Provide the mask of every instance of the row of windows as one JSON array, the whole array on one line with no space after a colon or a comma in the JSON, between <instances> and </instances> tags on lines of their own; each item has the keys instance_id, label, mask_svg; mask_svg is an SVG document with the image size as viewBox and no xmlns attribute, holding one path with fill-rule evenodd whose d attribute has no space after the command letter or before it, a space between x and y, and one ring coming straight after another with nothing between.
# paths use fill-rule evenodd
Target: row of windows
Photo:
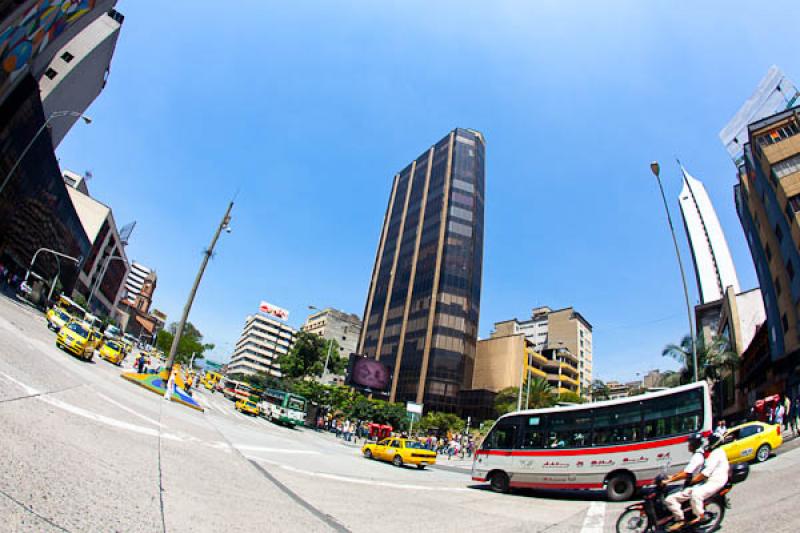
<instances>
[{"instance_id":1,"label":"row of windows","mask_svg":"<svg viewBox=\"0 0 800 533\"><path fill-rule=\"evenodd\" d=\"M756 140L759 146L762 147L774 144L789 138L800 133L800 129L795 122L791 122L758 136Z\"/></svg>"},{"instance_id":2,"label":"row of windows","mask_svg":"<svg viewBox=\"0 0 800 533\"><path fill-rule=\"evenodd\" d=\"M575 448L624 444L691 433L701 429L703 421L703 397L700 388L670 396L603 407L542 414L512 416L500 421L484 441L482 449L548 449Z\"/></svg>"}]
</instances>

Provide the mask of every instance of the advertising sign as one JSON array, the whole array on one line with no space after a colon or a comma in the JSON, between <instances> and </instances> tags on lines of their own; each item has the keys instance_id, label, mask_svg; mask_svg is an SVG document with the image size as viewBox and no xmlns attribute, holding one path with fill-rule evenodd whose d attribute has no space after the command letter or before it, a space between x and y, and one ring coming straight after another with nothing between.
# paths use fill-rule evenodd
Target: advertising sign
<instances>
[{"instance_id":1,"label":"advertising sign","mask_svg":"<svg viewBox=\"0 0 800 533\"><path fill-rule=\"evenodd\" d=\"M423 404L420 404L413 402L408 401L407 404L406 409L407 407L407 412L414 414L421 415L423 410Z\"/></svg>"},{"instance_id":2,"label":"advertising sign","mask_svg":"<svg viewBox=\"0 0 800 533\"><path fill-rule=\"evenodd\" d=\"M373 391L384 392L389 390L391 382L391 368L377 360L357 354L351 354L347 372L346 385L354 386L372 390Z\"/></svg>"},{"instance_id":3,"label":"advertising sign","mask_svg":"<svg viewBox=\"0 0 800 533\"><path fill-rule=\"evenodd\" d=\"M265 301L261 301L259 308L260 312L271 315L281 320L288 320L289 311L269 303Z\"/></svg>"}]
</instances>

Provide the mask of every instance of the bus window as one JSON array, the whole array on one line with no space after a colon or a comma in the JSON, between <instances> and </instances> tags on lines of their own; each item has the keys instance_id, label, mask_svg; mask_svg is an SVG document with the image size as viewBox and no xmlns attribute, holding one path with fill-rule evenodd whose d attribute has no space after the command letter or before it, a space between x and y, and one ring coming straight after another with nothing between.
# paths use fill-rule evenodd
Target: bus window
<instances>
[{"instance_id":1,"label":"bus window","mask_svg":"<svg viewBox=\"0 0 800 533\"><path fill-rule=\"evenodd\" d=\"M551 413L548 419L549 425L549 431L547 447L552 448L572 448L588 446L592 427L591 411L587 410L559 413Z\"/></svg>"},{"instance_id":2,"label":"bus window","mask_svg":"<svg viewBox=\"0 0 800 533\"><path fill-rule=\"evenodd\" d=\"M594 409L593 434L592 442L593 446L620 444L639 441L642 437L641 430L641 410L640 401Z\"/></svg>"},{"instance_id":3,"label":"bus window","mask_svg":"<svg viewBox=\"0 0 800 533\"><path fill-rule=\"evenodd\" d=\"M521 448L526 449L541 449L546 448L545 416L541 415L529 416L522 418L525 422L523 428Z\"/></svg>"},{"instance_id":4,"label":"bus window","mask_svg":"<svg viewBox=\"0 0 800 533\"><path fill-rule=\"evenodd\" d=\"M519 417L513 417L499 421L483 442L482 449L504 449L509 450L516 447L516 439L520 429L520 422Z\"/></svg>"},{"instance_id":5,"label":"bus window","mask_svg":"<svg viewBox=\"0 0 800 533\"><path fill-rule=\"evenodd\" d=\"M697 389L661 398L655 398L645 401L643 405L645 439L655 439L664 437L691 433L699 430L702 424L703 404L702 390Z\"/></svg>"}]
</instances>

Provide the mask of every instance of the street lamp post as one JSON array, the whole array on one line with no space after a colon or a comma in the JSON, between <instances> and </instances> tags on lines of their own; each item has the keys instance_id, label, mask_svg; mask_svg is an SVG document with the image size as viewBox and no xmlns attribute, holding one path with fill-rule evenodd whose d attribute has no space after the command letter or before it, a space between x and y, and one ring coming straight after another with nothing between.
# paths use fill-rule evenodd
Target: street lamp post
<instances>
[{"instance_id":1,"label":"street lamp post","mask_svg":"<svg viewBox=\"0 0 800 533\"><path fill-rule=\"evenodd\" d=\"M25 156L36 140L47 127L53 119L71 116L83 119L86 124L90 124L92 120L91 118L81 113L74 111L57 111L52 113L38 130L17 159L12 167L5 177L0 187L0 193L2 193L4 189Z\"/></svg>"},{"instance_id":2,"label":"street lamp post","mask_svg":"<svg viewBox=\"0 0 800 533\"><path fill-rule=\"evenodd\" d=\"M204 251L204 256L190 293L185 305L180 321L177 327L165 366L167 380L171 374L177 349L197 291L206 267L210 258L213 254L216 244L220 235L223 230L230 232L230 222L231 218L230 214L234 203L231 201L213 237L209 248Z\"/></svg>"},{"instance_id":3,"label":"street lamp post","mask_svg":"<svg viewBox=\"0 0 800 533\"><path fill-rule=\"evenodd\" d=\"M660 166L657 161L653 161L650 165L651 171L656 178L662 198L666 213L669 227L671 234L675 250L681 277L687 311L691 341L692 352L693 378L694 382L698 381L696 341L694 330L694 322L693 322L687 284L685 274L679 249L670 213L660 177Z\"/></svg>"}]
</instances>

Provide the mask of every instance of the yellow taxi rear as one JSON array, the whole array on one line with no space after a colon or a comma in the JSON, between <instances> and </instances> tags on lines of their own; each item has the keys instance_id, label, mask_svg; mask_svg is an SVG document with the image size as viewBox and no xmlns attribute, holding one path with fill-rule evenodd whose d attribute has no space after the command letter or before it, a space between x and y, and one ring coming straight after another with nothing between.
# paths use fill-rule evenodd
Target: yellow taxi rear
<instances>
[{"instance_id":1,"label":"yellow taxi rear","mask_svg":"<svg viewBox=\"0 0 800 533\"><path fill-rule=\"evenodd\" d=\"M125 355L124 347L116 341L105 341L99 350L98 353L102 358L109 362L117 365L121 365Z\"/></svg>"}]
</instances>

